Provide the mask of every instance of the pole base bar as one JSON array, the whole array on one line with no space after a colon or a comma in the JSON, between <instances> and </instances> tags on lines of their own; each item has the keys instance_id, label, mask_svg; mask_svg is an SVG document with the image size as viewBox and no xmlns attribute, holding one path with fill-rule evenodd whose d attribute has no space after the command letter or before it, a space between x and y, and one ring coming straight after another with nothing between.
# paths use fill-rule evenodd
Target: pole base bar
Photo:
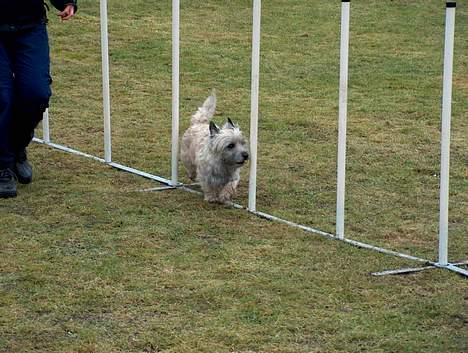
<instances>
[{"instance_id":1,"label":"pole base bar","mask_svg":"<svg viewBox=\"0 0 468 353\"><path fill-rule=\"evenodd\" d=\"M413 268L405 268L393 270L389 270L380 272L374 272L370 275L377 276L394 275L414 273L426 270L439 268L446 269L451 271L456 272L464 276L468 277L468 271L459 267L463 265L468 265L468 260L464 261L446 265L439 265L436 263L421 267Z\"/></svg>"},{"instance_id":2,"label":"pole base bar","mask_svg":"<svg viewBox=\"0 0 468 353\"><path fill-rule=\"evenodd\" d=\"M106 163L104 159L73 149L62 145L44 141L43 139L35 138L34 136L33 141L35 142L46 145L59 150L84 157L93 159L102 163Z\"/></svg>"},{"instance_id":3,"label":"pole base bar","mask_svg":"<svg viewBox=\"0 0 468 353\"><path fill-rule=\"evenodd\" d=\"M154 180L172 187L174 188L176 186L172 186L172 182L168 179L158 176L133 168L120 164L113 162L107 163L107 164L114 168L134 174L144 177L148 179Z\"/></svg>"},{"instance_id":4,"label":"pole base bar","mask_svg":"<svg viewBox=\"0 0 468 353\"><path fill-rule=\"evenodd\" d=\"M180 184L177 186L173 186L171 185L167 186L150 188L137 190L139 192L151 192L156 191L156 192L160 191L171 190L180 188L185 187L183 188L188 188L192 186L197 186L200 184L198 183L193 183L189 184ZM196 190L190 189L190 190L198 193Z\"/></svg>"},{"instance_id":5,"label":"pole base bar","mask_svg":"<svg viewBox=\"0 0 468 353\"><path fill-rule=\"evenodd\" d=\"M156 187L152 188L142 189L137 190L137 192L154 192L170 190L176 189L178 187L170 186L163 186L161 187Z\"/></svg>"},{"instance_id":6,"label":"pole base bar","mask_svg":"<svg viewBox=\"0 0 468 353\"><path fill-rule=\"evenodd\" d=\"M128 167L118 163L112 162L106 162L105 159L94 156L62 145L48 142L38 138L33 138L33 141L42 144L73 154L88 158L90 158L113 167L113 168L121 170L144 177L148 179L154 180L172 187L174 188L171 181L165 178L142 171L134 168Z\"/></svg>"},{"instance_id":7,"label":"pole base bar","mask_svg":"<svg viewBox=\"0 0 468 353\"><path fill-rule=\"evenodd\" d=\"M394 272L414 272L431 268L440 268L449 270L463 275L468 277L468 271L457 266L468 264L468 261L454 264L440 265L435 262L424 259L418 257L379 247L347 238L341 238L336 235L290 221L262 212L251 210L247 207L231 202L227 202L226 205L238 209L243 209L256 216L265 219L285 224L292 227L300 229L307 232L317 234L327 238L341 241L357 247L374 251L389 255L395 256L414 261L422 262L428 266L415 269L409 269L395 270ZM114 168L144 177L167 185L167 187L158 188L162 191L165 190L178 189L197 194L202 194L202 192L193 189L189 187L191 184L186 185L180 184L173 186L171 180L145 172L113 162L108 163L104 159L58 144L47 142L36 137L32 141L49 146L53 148L84 157L93 159L100 162L107 164ZM383 274L392 274L391 271L384 271ZM371 273L374 275L379 275L379 273Z\"/></svg>"}]
</instances>

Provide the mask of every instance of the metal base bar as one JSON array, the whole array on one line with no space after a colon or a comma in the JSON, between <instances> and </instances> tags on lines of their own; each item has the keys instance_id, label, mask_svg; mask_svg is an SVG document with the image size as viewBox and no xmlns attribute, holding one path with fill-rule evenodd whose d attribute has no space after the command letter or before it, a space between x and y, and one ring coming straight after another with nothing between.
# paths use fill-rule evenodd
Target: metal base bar
<instances>
[{"instance_id":1,"label":"metal base bar","mask_svg":"<svg viewBox=\"0 0 468 353\"><path fill-rule=\"evenodd\" d=\"M285 224L292 227L298 228L304 231L320 235L330 239L343 241L354 246L382 253L399 257L410 260L421 262L428 264L434 264L434 262L424 259L410 255L379 247L364 243L354 240L345 238L343 239L333 234L322 231L317 229L280 218L270 214L258 211L253 211L241 205L232 202L227 204L235 208L247 210L250 213L262 218L273 221ZM193 193L202 194L201 192L191 189L185 186L182 186L181 189L188 191Z\"/></svg>"},{"instance_id":2,"label":"metal base bar","mask_svg":"<svg viewBox=\"0 0 468 353\"><path fill-rule=\"evenodd\" d=\"M200 183L195 183L187 184L179 183L179 185L177 186L168 186L158 187L143 189L137 190L140 192L144 192L163 191L167 190L176 189L184 187L187 189L192 186L198 186L199 184ZM201 194L201 192L191 189L189 190Z\"/></svg>"},{"instance_id":3,"label":"metal base bar","mask_svg":"<svg viewBox=\"0 0 468 353\"><path fill-rule=\"evenodd\" d=\"M468 277L468 271L463 269L457 266L464 265L468 265L468 260L446 265L440 265L436 263L426 266L414 268L405 268L393 270L389 270L380 272L376 272L370 273L374 276L396 275L413 273L431 269L441 268L456 272L460 274Z\"/></svg>"},{"instance_id":4,"label":"metal base bar","mask_svg":"<svg viewBox=\"0 0 468 353\"><path fill-rule=\"evenodd\" d=\"M44 140L37 138L33 138L34 142L40 143L66 152L84 157L93 159L106 164L114 168L121 170L144 177L148 179L154 180L164 184L171 185L171 181L165 178L155 175L133 168L122 165L118 163L112 162L109 163L105 161L105 159L94 156L59 144L45 142Z\"/></svg>"},{"instance_id":5,"label":"metal base bar","mask_svg":"<svg viewBox=\"0 0 468 353\"><path fill-rule=\"evenodd\" d=\"M144 177L148 179L154 180L167 185L170 186L174 187L171 181L165 178L141 171L137 169L125 166L114 162L107 163L107 164L117 169L125 171L134 174Z\"/></svg>"},{"instance_id":6,"label":"metal base bar","mask_svg":"<svg viewBox=\"0 0 468 353\"><path fill-rule=\"evenodd\" d=\"M320 235L330 239L338 240L360 248L366 249L402 258L420 262L432 264L433 262L425 259L402 253L396 251L390 250L354 240L347 238L341 238L335 235L313 228L286 220L280 218L266 213L255 211L250 211L250 213L254 214L260 217L285 224L297 228L304 230L304 231Z\"/></svg>"},{"instance_id":7,"label":"metal base bar","mask_svg":"<svg viewBox=\"0 0 468 353\"><path fill-rule=\"evenodd\" d=\"M256 216L265 219L285 224L292 227L300 229L307 232L317 234L330 239L342 241L349 244L357 247L374 251L381 253L427 264L427 266L413 269L405 269L372 273L374 275L396 274L401 273L415 272L432 268L440 268L449 270L463 275L468 277L468 271L456 266L468 264L468 261L454 264L442 265L429 260L387 249L350 239L346 238L342 239L335 235L307 226L290 221L262 212L250 210L246 207L229 201L226 205L239 209L243 209ZM189 192L201 195L203 193L188 187L195 184L187 184L189 185L180 184L173 186L171 180L113 162L108 163L103 159L59 144L43 142L45 141L36 137L32 141L46 145L65 152L96 160L117 169L141 176L168 185L165 187L154 188L140 191L149 191L179 189Z\"/></svg>"},{"instance_id":8,"label":"metal base bar","mask_svg":"<svg viewBox=\"0 0 468 353\"><path fill-rule=\"evenodd\" d=\"M454 264L450 264L450 263L446 265L442 265L436 264L436 267L439 268L450 270L450 271L455 272L466 277L468 277L468 270L463 269L459 267Z\"/></svg>"},{"instance_id":9,"label":"metal base bar","mask_svg":"<svg viewBox=\"0 0 468 353\"><path fill-rule=\"evenodd\" d=\"M376 276L396 275L413 273L418 272L420 272L428 269L432 269L436 268L436 267L432 265L428 265L428 266L413 268L404 268L400 269L383 271L379 272L372 272L371 275Z\"/></svg>"},{"instance_id":10,"label":"metal base bar","mask_svg":"<svg viewBox=\"0 0 468 353\"><path fill-rule=\"evenodd\" d=\"M162 187L157 187L144 189L136 190L139 192L154 192L163 191L175 189L178 187L170 186L164 186Z\"/></svg>"},{"instance_id":11,"label":"metal base bar","mask_svg":"<svg viewBox=\"0 0 468 353\"><path fill-rule=\"evenodd\" d=\"M422 262L428 264L434 263L432 261L421 258L403 253L375 246L365 243L353 240L348 238L343 238L345 239L340 239L343 241L357 247L371 250L386 254L395 256L414 261Z\"/></svg>"},{"instance_id":12,"label":"metal base bar","mask_svg":"<svg viewBox=\"0 0 468 353\"><path fill-rule=\"evenodd\" d=\"M42 144L46 145L65 152L78 155L83 157L90 158L103 163L106 163L104 159L73 149L62 145L44 141L43 139L35 138L33 138L33 141Z\"/></svg>"}]
</instances>

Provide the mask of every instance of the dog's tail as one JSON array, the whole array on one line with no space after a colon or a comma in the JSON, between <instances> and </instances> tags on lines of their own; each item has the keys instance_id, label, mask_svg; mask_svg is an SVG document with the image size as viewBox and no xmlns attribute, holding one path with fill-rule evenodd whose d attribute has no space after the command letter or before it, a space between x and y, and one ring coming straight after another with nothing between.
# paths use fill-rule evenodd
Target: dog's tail
<instances>
[{"instance_id":1,"label":"dog's tail","mask_svg":"<svg viewBox=\"0 0 468 353\"><path fill-rule=\"evenodd\" d=\"M215 90L213 90L211 95L206 99L202 106L198 108L198 109L192 116L191 120L191 124L205 123L209 123L215 112L216 106L216 94Z\"/></svg>"}]
</instances>

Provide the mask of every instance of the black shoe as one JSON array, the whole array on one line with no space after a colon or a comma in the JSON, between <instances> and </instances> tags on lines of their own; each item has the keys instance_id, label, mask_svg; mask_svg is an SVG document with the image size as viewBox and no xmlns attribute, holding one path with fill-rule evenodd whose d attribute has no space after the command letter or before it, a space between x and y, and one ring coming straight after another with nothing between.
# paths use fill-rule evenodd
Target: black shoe
<instances>
[{"instance_id":1,"label":"black shoe","mask_svg":"<svg viewBox=\"0 0 468 353\"><path fill-rule=\"evenodd\" d=\"M0 198L8 198L15 197L17 196L16 179L15 175L11 169L7 168L8 169L0 169Z\"/></svg>"},{"instance_id":2,"label":"black shoe","mask_svg":"<svg viewBox=\"0 0 468 353\"><path fill-rule=\"evenodd\" d=\"M19 183L23 184L27 184L31 183L32 179L32 167L30 163L28 162L27 157L26 151L27 150L23 149L16 155L15 168L14 172L15 172L17 178Z\"/></svg>"}]
</instances>

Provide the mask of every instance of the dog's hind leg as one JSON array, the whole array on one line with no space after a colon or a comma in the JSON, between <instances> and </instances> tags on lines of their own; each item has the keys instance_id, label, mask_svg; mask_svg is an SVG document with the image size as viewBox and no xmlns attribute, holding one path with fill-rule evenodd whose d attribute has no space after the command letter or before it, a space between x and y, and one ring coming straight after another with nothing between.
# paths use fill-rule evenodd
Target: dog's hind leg
<instances>
[{"instance_id":1,"label":"dog's hind leg","mask_svg":"<svg viewBox=\"0 0 468 353\"><path fill-rule=\"evenodd\" d=\"M186 166L186 172L189 179L193 181L196 181L196 167L192 165L190 166Z\"/></svg>"}]
</instances>

